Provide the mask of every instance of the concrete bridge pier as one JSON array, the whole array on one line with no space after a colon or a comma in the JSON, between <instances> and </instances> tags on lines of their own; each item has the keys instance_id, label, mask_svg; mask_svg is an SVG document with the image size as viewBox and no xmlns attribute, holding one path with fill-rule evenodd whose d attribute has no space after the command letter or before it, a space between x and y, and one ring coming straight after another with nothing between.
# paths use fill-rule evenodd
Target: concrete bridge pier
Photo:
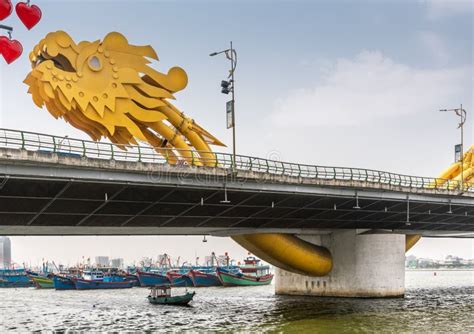
<instances>
[{"instance_id":1,"label":"concrete bridge pier","mask_svg":"<svg viewBox=\"0 0 474 334\"><path fill-rule=\"evenodd\" d=\"M320 277L311 277L293 273L277 268L276 273L275 293L283 295L301 295L347 297L403 297L405 289L405 235L385 234L373 234L359 235L356 230L345 230L331 233L330 235L314 236L298 236L309 242L326 247L330 250L333 257L333 268L330 274Z\"/></svg>"}]
</instances>

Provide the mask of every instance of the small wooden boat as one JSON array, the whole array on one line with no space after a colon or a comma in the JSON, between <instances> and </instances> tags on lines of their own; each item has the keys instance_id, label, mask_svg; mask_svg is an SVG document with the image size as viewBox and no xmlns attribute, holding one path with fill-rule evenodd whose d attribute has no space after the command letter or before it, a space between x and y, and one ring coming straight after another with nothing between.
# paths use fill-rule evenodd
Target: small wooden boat
<instances>
[{"instance_id":1,"label":"small wooden boat","mask_svg":"<svg viewBox=\"0 0 474 334\"><path fill-rule=\"evenodd\" d=\"M194 296L196 292L187 292L183 295L171 296L171 286L158 286L151 288L150 295L147 297L149 302L152 304L173 305L180 306L187 306Z\"/></svg>"}]
</instances>

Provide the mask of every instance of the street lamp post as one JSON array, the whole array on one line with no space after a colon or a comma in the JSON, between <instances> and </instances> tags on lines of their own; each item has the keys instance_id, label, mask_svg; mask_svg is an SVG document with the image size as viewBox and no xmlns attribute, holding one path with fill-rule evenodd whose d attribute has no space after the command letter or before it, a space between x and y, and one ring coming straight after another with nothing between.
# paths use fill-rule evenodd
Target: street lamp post
<instances>
[{"instance_id":1,"label":"street lamp post","mask_svg":"<svg viewBox=\"0 0 474 334\"><path fill-rule=\"evenodd\" d=\"M236 51L233 47L232 40L230 43L230 48L222 51L216 52L211 53L210 56L215 56L219 54L225 53L227 59L231 60L231 68L227 79L231 79L228 81L224 79L221 83L221 92L227 95L230 91L231 95L231 101L227 102L227 113L229 113L229 107L230 109L231 119L230 123L228 120L227 128L232 128L233 144L232 165L232 169L235 173L236 167L236 142L235 103L235 79L234 75L237 63L237 55Z\"/></svg>"},{"instance_id":2,"label":"street lamp post","mask_svg":"<svg viewBox=\"0 0 474 334\"><path fill-rule=\"evenodd\" d=\"M463 128L467 117L467 113L465 109L464 110L461 103L460 108L446 109L440 109L441 112L455 112L456 115L460 117L460 121L458 127L460 129L461 135L460 160L461 164L461 191L465 190L464 189L464 144L463 134L464 132Z\"/></svg>"}]
</instances>

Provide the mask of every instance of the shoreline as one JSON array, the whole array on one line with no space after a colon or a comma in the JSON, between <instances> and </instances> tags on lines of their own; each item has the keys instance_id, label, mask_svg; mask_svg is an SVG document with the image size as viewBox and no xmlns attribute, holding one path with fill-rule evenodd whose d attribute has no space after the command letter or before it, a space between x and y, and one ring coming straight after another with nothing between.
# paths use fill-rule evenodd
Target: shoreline
<instances>
[{"instance_id":1,"label":"shoreline","mask_svg":"<svg viewBox=\"0 0 474 334\"><path fill-rule=\"evenodd\" d=\"M474 268L470 268L466 269L462 268L454 268L450 269L446 268L421 268L413 269L407 268L406 267L405 272L412 271L474 271Z\"/></svg>"}]
</instances>

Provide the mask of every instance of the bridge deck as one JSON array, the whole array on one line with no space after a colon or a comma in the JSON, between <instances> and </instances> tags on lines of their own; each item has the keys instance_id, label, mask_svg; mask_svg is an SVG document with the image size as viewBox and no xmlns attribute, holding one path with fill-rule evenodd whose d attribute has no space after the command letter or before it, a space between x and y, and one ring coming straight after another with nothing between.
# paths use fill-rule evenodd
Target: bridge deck
<instances>
[{"instance_id":1,"label":"bridge deck","mask_svg":"<svg viewBox=\"0 0 474 334\"><path fill-rule=\"evenodd\" d=\"M406 233L474 232L474 193L457 195L457 191L448 189L433 189L395 184L379 183L361 180L322 179L240 170L234 176L225 168L207 168L89 158L41 151L2 148L0 152L0 233L18 234L230 234L245 231L278 231L287 232L322 231L345 228L353 229L394 230ZM229 202L225 201L225 192Z\"/></svg>"}]
</instances>

